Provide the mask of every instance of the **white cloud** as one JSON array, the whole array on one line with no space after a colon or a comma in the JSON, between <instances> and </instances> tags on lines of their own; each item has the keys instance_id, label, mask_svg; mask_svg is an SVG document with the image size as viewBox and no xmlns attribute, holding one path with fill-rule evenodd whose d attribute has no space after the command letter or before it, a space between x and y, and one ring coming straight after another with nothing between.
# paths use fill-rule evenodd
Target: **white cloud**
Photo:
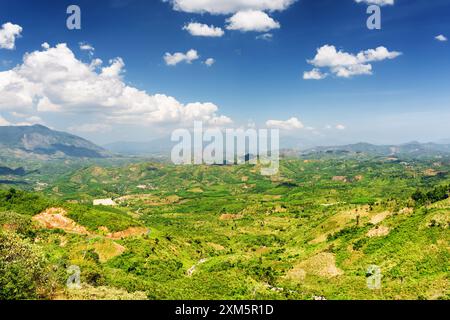
<instances>
[{"instance_id":1,"label":"white cloud","mask_svg":"<svg viewBox=\"0 0 450 320\"><path fill-rule=\"evenodd\" d=\"M9 126L12 124L9 122L0 115L0 126Z\"/></svg>"},{"instance_id":2,"label":"white cloud","mask_svg":"<svg viewBox=\"0 0 450 320\"><path fill-rule=\"evenodd\" d=\"M250 10L238 12L228 19L227 20L228 24L226 28L229 30L238 30L244 32L254 31L261 32L266 32L273 29L280 29L280 24L272 18L262 11Z\"/></svg>"},{"instance_id":3,"label":"white cloud","mask_svg":"<svg viewBox=\"0 0 450 320\"><path fill-rule=\"evenodd\" d=\"M31 116L29 115L16 112L11 112L10 114L16 118L20 118L22 122L23 121L26 121L30 123L41 123L44 121L38 116Z\"/></svg>"},{"instance_id":4,"label":"white cloud","mask_svg":"<svg viewBox=\"0 0 450 320\"><path fill-rule=\"evenodd\" d=\"M47 42L43 42L45 43L42 43L41 47L46 50L50 48L50 46Z\"/></svg>"},{"instance_id":5,"label":"white cloud","mask_svg":"<svg viewBox=\"0 0 450 320\"><path fill-rule=\"evenodd\" d=\"M293 130L305 128L302 122L297 119L299 118L294 117L290 119L285 121L279 120L268 120L265 125L269 128L273 128L285 130Z\"/></svg>"},{"instance_id":6,"label":"white cloud","mask_svg":"<svg viewBox=\"0 0 450 320\"><path fill-rule=\"evenodd\" d=\"M307 62L317 68L329 68L332 73L339 77L349 78L349 77L357 75L372 75L372 66L370 62L382 61L388 59L394 59L401 55L402 53L394 51L390 52L389 50L382 46L375 49L371 49L360 52L356 55L341 51L337 51L335 47L331 45L325 45L318 49L315 58Z\"/></svg>"},{"instance_id":7,"label":"white cloud","mask_svg":"<svg viewBox=\"0 0 450 320\"><path fill-rule=\"evenodd\" d=\"M273 34L269 33L266 33L256 36L257 41L258 40L262 40L269 41L273 39Z\"/></svg>"},{"instance_id":8,"label":"white cloud","mask_svg":"<svg viewBox=\"0 0 450 320\"><path fill-rule=\"evenodd\" d=\"M121 57L117 57L119 58L112 59L109 61L110 65L101 69L101 76L105 77L114 78L120 77L123 72L124 72L123 68L125 67L125 64ZM98 65L100 61L94 60L94 65ZM92 63L89 65L92 66Z\"/></svg>"},{"instance_id":9,"label":"white cloud","mask_svg":"<svg viewBox=\"0 0 450 320\"><path fill-rule=\"evenodd\" d=\"M90 64L90 69L95 69L99 67L103 64L103 61L101 59L97 58L96 58L92 60Z\"/></svg>"},{"instance_id":10,"label":"white cloud","mask_svg":"<svg viewBox=\"0 0 450 320\"><path fill-rule=\"evenodd\" d=\"M441 34L437 36L436 35L435 39L442 42L446 42L448 40L447 37Z\"/></svg>"},{"instance_id":11,"label":"white cloud","mask_svg":"<svg viewBox=\"0 0 450 320\"><path fill-rule=\"evenodd\" d=\"M35 51L25 55L21 64L10 70L0 73L0 112L7 114L13 112L33 116L53 113L54 117L71 115L76 120L78 115L93 119L88 123L103 123L108 125L123 124L136 126L159 125L163 126L189 124L196 120L212 125L232 123L230 118L218 114L218 107L212 103L195 103L182 104L174 98L163 94L152 95L124 83L122 76L125 64L121 58L111 59L110 64L98 71L89 64L79 61L65 43L42 51Z\"/></svg>"},{"instance_id":12,"label":"white cloud","mask_svg":"<svg viewBox=\"0 0 450 320\"><path fill-rule=\"evenodd\" d=\"M11 50L15 49L15 39L21 36L22 29L23 30L21 26L8 22L4 24L3 24L1 28L0 29L0 49L6 49Z\"/></svg>"},{"instance_id":13,"label":"white cloud","mask_svg":"<svg viewBox=\"0 0 450 320\"><path fill-rule=\"evenodd\" d=\"M200 13L223 14L233 14L237 12L247 10L270 11L281 11L285 10L297 0L162 0L166 2L170 2L175 10L191 13Z\"/></svg>"},{"instance_id":14,"label":"white cloud","mask_svg":"<svg viewBox=\"0 0 450 320\"><path fill-rule=\"evenodd\" d=\"M327 77L327 74L325 74L320 71L320 69L314 68L314 69L308 72L304 72L303 77L303 79L308 80L319 80L323 79Z\"/></svg>"},{"instance_id":15,"label":"white cloud","mask_svg":"<svg viewBox=\"0 0 450 320\"><path fill-rule=\"evenodd\" d=\"M212 25L208 26L207 24L203 24L195 22L191 22L183 27L183 31L184 30L188 31L191 35L195 36L210 37L221 37L224 35L224 31L219 27L216 27Z\"/></svg>"},{"instance_id":16,"label":"white cloud","mask_svg":"<svg viewBox=\"0 0 450 320\"><path fill-rule=\"evenodd\" d=\"M172 66L174 66L182 62L191 63L196 60L200 58L197 51L193 49L192 49L185 53L182 53L178 52L173 54L167 53L165 54L164 59L167 65Z\"/></svg>"},{"instance_id":17,"label":"white cloud","mask_svg":"<svg viewBox=\"0 0 450 320\"><path fill-rule=\"evenodd\" d=\"M79 44L80 50L85 51L86 51L91 55L93 55L95 50L95 48L91 45L87 43L81 42Z\"/></svg>"},{"instance_id":18,"label":"white cloud","mask_svg":"<svg viewBox=\"0 0 450 320\"><path fill-rule=\"evenodd\" d=\"M26 118L19 121L21 122L17 122L13 123L8 121L0 115L0 126L31 126L37 124L44 124L43 120L40 117L36 116L31 116L18 114L14 112L10 114L17 118Z\"/></svg>"},{"instance_id":19,"label":"white cloud","mask_svg":"<svg viewBox=\"0 0 450 320\"><path fill-rule=\"evenodd\" d=\"M58 105L54 103L51 102L48 97L44 96L39 100L39 101L36 106L36 110L39 112L58 112L62 110L62 108Z\"/></svg>"},{"instance_id":20,"label":"white cloud","mask_svg":"<svg viewBox=\"0 0 450 320\"><path fill-rule=\"evenodd\" d=\"M337 124L339 125L336 125L336 129L339 130L345 130L346 128L347 127L341 124Z\"/></svg>"},{"instance_id":21,"label":"white cloud","mask_svg":"<svg viewBox=\"0 0 450 320\"><path fill-rule=\"evenodd\" d=\"M387 59L394 59L401 55L402 53L394 51L390 52L387 48L381 46L375 49L371 49L361 52L357 55L358 60L363 63L377 61L381 61Z\"/></svg>"},{"instance_id":22,"label":"white cloud","mask_svg":"<svg viewBox=\"0 0 450 320\"><path fill-rule=\"evenodd\" d=\"M373 4L381 6L390 5L394 5L394 0L354 0L358 3L360 3Z\"/></svg>"},{"instance_id":23,"label":"white cloud","mask_svg":"<svg viewBox=\"0 0 450 320\"><path fill-rule=\"evenodd\" d=\"M209 67L213 65L215 63L215 59L211 58L208 58L204 63Z\"/></svg>"}]
</instances>

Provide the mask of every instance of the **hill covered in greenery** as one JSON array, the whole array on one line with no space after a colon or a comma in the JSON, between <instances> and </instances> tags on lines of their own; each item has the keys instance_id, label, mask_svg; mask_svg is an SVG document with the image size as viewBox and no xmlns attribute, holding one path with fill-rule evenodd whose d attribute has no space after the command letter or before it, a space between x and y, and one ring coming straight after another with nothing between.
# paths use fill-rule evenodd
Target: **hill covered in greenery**
<instances>
[{"instance_id":1,"label":"hill covered in greenery","mask_svg":"<svg viewBox=\"0 0 450 320\"><path fill-rule=\"evenodd\" d=\"M175 166L163 163L142 162L124 165L92 165L59 175L46 187L37 193L5 188L0 194L1 297L9 299L38 298L53 299L319 299L449 299L449 241L450 205L447 173L450 167L445 159L417 160L409 163L381 158L325 159L283 159L280 174L272 177L262 177L255 166ZM67 288L66 284L71 266L79 267L82 289ZM381 270L381 287L373 290L367 286L371 269L374 265ZM117 207L92 206L93 199L113 199ZM30 264L37 267L26 277L21 276ZM12 250L18 254L7 255Z\"/></svg>"}]
</instances>

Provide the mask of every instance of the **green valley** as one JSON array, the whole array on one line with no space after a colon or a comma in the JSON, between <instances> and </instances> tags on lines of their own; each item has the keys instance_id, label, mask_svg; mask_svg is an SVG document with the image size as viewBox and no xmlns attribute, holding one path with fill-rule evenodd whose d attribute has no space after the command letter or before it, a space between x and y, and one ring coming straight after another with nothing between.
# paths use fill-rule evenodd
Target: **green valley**
<instances>
[{"instance_id":1,"label":"green valley","mask_svg":"<svg viewBox=\"0 0 450 320\"><path fill-rule=\"evenodd\" d=\"M15 177L17 181L27 179L26 187L5 185L0 193L0 270L0 295L2 299L314 299L449 299L450 224L449 177L450 163L446 157L415 159L404 159L363 154L349 156L313 154L282 159L279 175L269 177L261 176L257 167L248 165L236 166L176 166L163 161L151 162L133 159L119 162L100 160L54 174L42 184L42 173L37 180L33 174ZM79 267L81 289L71 289L66 286L69 266ZM381 270L381 288L372 289L367 286L370 275L368 268L374 265ZM112 206L93 206L93 200L110 199ZM60 171L55 163L54 172ZM32 273L27 272L32 264Z\"/></svg>"}]
</instances>

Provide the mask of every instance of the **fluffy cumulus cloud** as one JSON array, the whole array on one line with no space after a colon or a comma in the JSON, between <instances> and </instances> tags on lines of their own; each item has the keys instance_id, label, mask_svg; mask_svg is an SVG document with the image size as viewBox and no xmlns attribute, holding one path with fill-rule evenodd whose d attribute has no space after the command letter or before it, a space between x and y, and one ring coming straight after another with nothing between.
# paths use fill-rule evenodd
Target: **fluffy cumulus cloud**
<instances>
[{"instance_id":1,"label":"fluffy cumulus cloud","mask_svg":"<svg viewBox=\"0 0 450 320\"><path fill-rule=\"evenodd\" d=\"M312 72L306 73L307 77L306 78L312 79L312 76L321 74L318 68L328 68L330 72L339 77L347 78L358 75L372 75L372 66L371 62L376 62L388 59L394 59L401 55L401 52L390 51L386 48L381 46L377 48L359 52L358 54L353 54L342 51L338 51L333 45L325 45L318 49L316 56L307 62L316 68Z\"/></svg>"},{"instance_id":2,"label":"fluffy cumulus cloud","mask_svg":"<svg viewBox=\"0 0 450 320\"><path fill-rule=\"evenodd\" d=\"M436 35L435 39L442 42L446 42L448 40L447 37L441 34L437 36Z\"/></svg>"},{"instance_id":3,"label":"fluffy cumulus cloud","mask_svg":"<svg viewBox=\"0 0 450 320\"><path fill-rule=\"evenodd\" d=\"M15 39L21 36L22 29L23 30L21 26L7 22L7 23L3 24L1 28L0 29L0 48L2 49L6 49L11 50L15 49Z\"/></svg>"},{"instance_id":4,"label":"fluffy cumulus cloud","mask_svg":"<svg viewBox=\"0 0 450 320\"><path fill-rule=\"evenodd\" d=\"M191 22L183 27L183 31L184 30L188 31L191 35L195 36L208 37L221 37L224 35L224 31L219 27L216 27L212 25L203 24L195 22Z\"/></svg>"},{"instance_id":5,"label":"fluffy cumulus cloud","mask_svg":"<svg viewBox=\"0 0 450 320\"><path fill-rule=\"evenodd\" d=\"M279 129L284 130L296 130L304 128L303 124L298 118L294 117L290 119L285 121L279 120L268 120L265 125L269 128Z\"/></svg>"},{"instance_id":6,"label":"fluffy cumulus cloud","mask_svg":"<svg viewBox=\"0 0 450 320\"><path fill-rule=\"evenodd\" d=\"M254 31L259 32L266 32L273 29L280 29L280 24L272 18L262 11L252 10L238 12L228 19L227 20L227 30L238 30L244 32Z\"/></svg>"},{"instance_id":7,"label":"fluffy cumulus cloud","mask_svg":"<svg viewBox=\"0 0 450 320\"><path fill-rule=\"evenodd\" d=\"M394 5L395 0L354 0L358 3L374 4L377 5L381 6L390 5Z\"/></svg>"},{"instance_id":8,"label":"fluffy cumulus cloud","mask_svg":"<svg viewBox=\"0 0 450 320\"><path fill-rule=\"evenodd\" d=\"M2 115L11 114L28 116L45 115L51 113L55 115L79 115L88 116L92 119L89 123L102 123L106 125L120 124L137 125L179 125L184 123L188 124L195 120L200 120L212 125L220 125L230 123L230 119L218 114L218 107L211 103L196 103L182 104L172 97L162 94L151 95L146 92L126 84L122 78L125 65L121 58L112 59L108 65L103 66L100 62L87 64L79 60L65 43L56 46L26 54L21 64L12 69L0 73L0 111ZM79 129L86 131L105 130L104 126L87 125Z\"/></svg>"},{"instance_id":9,"label":"fluffy cumulus cloud","mask_svg":"<svg viewBox=\"0 0 450 320\"><path fill-rule=\"evenodd\" d=\"M192 49L184 53L178 52L173 54L167 53L165 54L164 59L167 65L172 66L174 66L182 62L185 62L189 64L198 59L199 59L199 56L197 51L193 49Z\"/></svg>"},{"instance_id":10,"label":"fluffy cumulus cloud","mask_svg":"<svg viewBox=\"0 0 450 320\"><path fill-rule=\"evenodd\" d=\"M321 72L320 69L314 68L313 70L309 71L305 71L303 75L303 79L308 80L321 80L327 77L327 74Z\"/></svg>"},{"instance_id":11,"label":"fluffy cumulus cloud","mask_svg":"<svg viewBox=\"0 0 450 320\"><path fill-rule=\"evenodd\" d=\"M170 2L175 10L191 13L200 13L223 14L233 14L242 11L250 10L265 11L281 11L285 10L297 0L163 0L166 2Z\"/></svg>"}]
</instances>

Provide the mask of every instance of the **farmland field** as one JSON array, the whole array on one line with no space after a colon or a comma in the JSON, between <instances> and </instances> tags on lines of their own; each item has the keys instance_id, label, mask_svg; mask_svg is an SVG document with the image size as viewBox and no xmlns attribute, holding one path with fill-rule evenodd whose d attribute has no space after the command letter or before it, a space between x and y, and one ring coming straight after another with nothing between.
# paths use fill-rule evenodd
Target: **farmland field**
<instances>
[{"instance_id":1,"label":"farmland field","mask_svg":"<svg viewBox=\"0 0 450 320\"><path fill-rule=\"evenodd\" d=\"M40 175L5 177L18 184L2 184L0 194L0 266L5 270L0 276L0 299L85 299L307 299L449 299L450 224L449 177L450 163L447 158L397 159L361 155L352 157L325 156L283 158L278 176L263 177L256 166L175 166L162 161L102 162L78 164L67 170L60 170L62 164L54 164L55 175L47 168L38 168ZM71 265L79 268L81 289L66 286ZM381 285L375 289L369 286L371 265L380 269ZM116 206L92 206L95 199L112 199ZM3 253L17 252L12 266Z\"/></svg>"}]
</instances>

